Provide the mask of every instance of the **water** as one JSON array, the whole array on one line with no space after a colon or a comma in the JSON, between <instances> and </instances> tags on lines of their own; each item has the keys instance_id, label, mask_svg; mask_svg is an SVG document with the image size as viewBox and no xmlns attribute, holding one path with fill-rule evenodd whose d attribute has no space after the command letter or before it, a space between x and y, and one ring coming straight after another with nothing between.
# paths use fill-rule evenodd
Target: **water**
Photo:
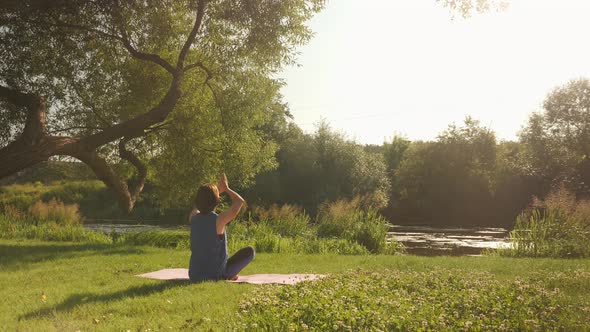
<instances>
[{"instance_id":1,"label":"water","mask_svg":"<svg viewBox=\"0 0 590 332\"><path fill-rule=\"evenodd\" d=\"M428 256L443 255L462 256L477 255L481 255L484 250L489 249L496 249L508 245L507 234L508 236L508 230L501 228L441 228L425 226L410 226L392 225L388 234L388 238L393 238L405 245L409 254Z\"/></svg>"},{"instance_id":2,"label":"water","mask_svg":"<svg viewBox=\"0 0 590 332\"><path fill-rule=\"evenodd\" d=\"M94 223L92 224L84 224L84 228L87 230L98 231L103 232L109 234L114 232L118 234L128 232L148 231L169 230L175 230L182 229L189 230L188 226L161 226L141 224L114 224Z\"/></svg>"}]
</instances>

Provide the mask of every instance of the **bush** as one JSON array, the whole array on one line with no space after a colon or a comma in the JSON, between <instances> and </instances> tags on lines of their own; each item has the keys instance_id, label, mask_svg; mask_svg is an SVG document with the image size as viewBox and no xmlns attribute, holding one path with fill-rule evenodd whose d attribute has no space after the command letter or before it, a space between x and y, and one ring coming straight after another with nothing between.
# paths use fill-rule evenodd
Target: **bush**
<instances>
[{"instance_id":1,"label":"bush","mask_svg":"<svg viewBox=\"0 0 590 332\"><path fill-rule=\"evenodd\" d=\"M43 201L48 201L52 199L57 199L69 204L85 202L91 200L96 202L97 193L106 189L105 185L99 181L71 181L73 182L68 182L58 185L49 186L46 192L43 193L41 197Z\"/></svg>"},{"instance_id":2,"label":"bush","mask_svg":"<svg viewBox=\"0 0 590 332\"><path fill-rule=\"evenodd\" d=\"M518 216L514 229L510 233L510 247L498 250L499 254L505 256L557 257L590 257L590 200L576 200L574 195L563 187L547 195L545 200L535 200L532 209L525 211Z\"/></svg>"},{"instance_id":3,"label":"bush","mask_svg":"<svg viewBox=\"0 0 590 332\"><path fill-rule=\"evenodd\" d=\"M317 233L319 237L327 238L331 237L342 238L361 244L368 250L373 253L385 253L387 245L386 238L388 229L387 222L377 211L371 208L365 210L359 209L360 199L354 199L349 201L341 200L332 203L324 204L319 210Z\"/></svg>"},{"instance_id":4,"label":"bush","mask_svg":"<svg viewBox=\"0 0 590 332\"><path fill-rule=\"evenodd\" d=\"M28 193L13 193L3 192L0 201L0 211L5 209L8 206L19 209L25 211L35 202L37 198L35 196Z\"/></svg>"},{"instance_id":5,"label":"bush","mask_svg":"<svg viewBox=\"0 0 590 332\"><path fill-rule=\"evenodd\" d=\"M258 221L267 225L280 236L293 237L309 235L310 217L299 207L287 204L280 206L275 204L268 208L257 207L253 209L253 213Z\"/></svg>"},{"instance_id":6,"label":"bush","mask_svg":"<svg viewBox=\"0 0 590 332\"><path fill-rule=\"evenodd\" d=\"M365 213L363 217L363 221L355 225L353 236L356 242L366 247L371 253L384 253L387 242L386 244L386 238L388 229L386 220L375 211L372 210Z\"/></svg>"},{"instance_id":7,"label":"bush","mask_svg":"<svg viewBox=\"0 0 590 332\"><path fill-rule=\"evenodd\" d=\"M503 256L530 257L590 257L590 237L588 231L577 227L577 223L571 221L562 210L556 210L552 208L542 210L535 209L530 213L523 213L518 216L514 229L510 233L510 247L499 249L498 253Z\"/></svg>"}]
</instances>

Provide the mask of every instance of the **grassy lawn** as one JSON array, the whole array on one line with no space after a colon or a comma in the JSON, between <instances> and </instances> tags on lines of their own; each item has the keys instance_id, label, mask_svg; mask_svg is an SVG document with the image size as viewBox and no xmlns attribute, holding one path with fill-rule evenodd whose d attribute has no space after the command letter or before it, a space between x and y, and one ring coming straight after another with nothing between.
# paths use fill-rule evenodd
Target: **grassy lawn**
<instances>
[{"instance_id":1,"label":"grassy lawn","mask_svg":"<svg viewBox=\"0 0 590 332\"><path fill-rule=\"evenodd\" d=\"M274 298L288 304L289 298L301 302L303 297L313 299L316 294L300 295L315 290L309 286L260 286L214 282L195 284L154 281L133 277L137 274L167 268L188 266L189 251L143 247L95 245L30 241L0 240L0 330L56 330L61 331L114 330L118 331L197 330L227 330L228 326L250 328L258 325L240 325L239 319L249 320L249 310L264 323L268 323L262 298ZM333 284L324 281L326 289L345 287L350 280L363 283L380 282L387 291L406 289L413 279L424 288L416 293L416 298L428 293L428 287L436 287L437 279L457 276L466 282L448 290L448 298L458 297L462 287L472 287L471 279L489 279L487 283L510 283L522 278L541 282L559 306L565 309L556 315L578 322L578 328L590 330L590 260L542 259L522 259L495 257L439 257L304 255L258 254L253 263L242 273L319 273L334 274L333 280L343 280ZM514 316L523 329L546 329L534 322L529 325L522 325L527 318L527 310ZM523 303L520 307L544 309L544 302L535 302L529 307ZM342 326L330 325L333 329L345 330L354 327L346 324L346 317ZM529 296L543 300L546 292L540 291ZM376 271L379 275L373 277L363 271ZM340 303L343 312L351 303ZM508 290L502 290L502 296L509 298ZM330 297L323 296L318 301L330 301ZM396 285L387 282L394 279L398 281ZM295 301L291 307L297 307L300 303ZM325 311L330 315L328 302ZM421 315L427 315L422 311L415 311ZM305 329L307 325L293 327ZM247 303L251 298L257 303ZM273 311L278 318L282 314Z\"/></svg>"}]
</instances>

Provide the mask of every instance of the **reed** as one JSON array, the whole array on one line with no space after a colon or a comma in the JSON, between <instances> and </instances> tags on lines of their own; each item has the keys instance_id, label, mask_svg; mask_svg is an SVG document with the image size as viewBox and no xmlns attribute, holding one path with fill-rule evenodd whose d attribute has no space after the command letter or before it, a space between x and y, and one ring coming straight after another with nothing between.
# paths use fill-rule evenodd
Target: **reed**
<instances>
[{"instance_id":1,"label":"reed","mask_svg":"<svg viewBox=\"0 0 590 332\"><path fill-rule=\"evenodd\" d=\"M498 250L498 254L505 256L528 257L590 257L590 200L576 200L575 195L562 187L547 196L544 200L535 200L531 209L523 211L517 218L514 228L510 233L510 247Z\"/></svg>"}]
</instances>

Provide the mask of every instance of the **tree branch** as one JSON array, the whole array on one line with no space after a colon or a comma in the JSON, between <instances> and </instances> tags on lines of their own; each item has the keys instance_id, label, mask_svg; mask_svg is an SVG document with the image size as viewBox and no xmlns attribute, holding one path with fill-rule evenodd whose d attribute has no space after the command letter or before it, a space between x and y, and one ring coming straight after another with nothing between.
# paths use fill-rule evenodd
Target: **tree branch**
<instances>
[{"instance_id":1,"label":"tree branch","mask_svg":"<svg viewBox=\"0 0 590 332\"><path fill-rule=\"evenodd\" d=\"M49 134L59 133L60 132L64 132L75 129L87 129L98 130L102 130L105 128L101 127L95 127L77 126L71 126L73 127L68 127L60 129L56 129L49 132Z\"/></svg>"},{"instance_id":2,"label":"tree branch","mask_svg":"<svg viewBox=\"0 0 590 332\"><path fill-rule=\"evenodd\" d=\"M54 23L45 21L27 20L22 19L24 22L60 28L67 28L84 31L96 34L101 36L120 41L132 56L141 60L149 61L158 64L172 74L175 75L176 71L174 67L169 63L156 54L145 53L139 51L133 47L123 26L123 20L119 13L120 9L117 2L116 16L119 21L118 25L121 33L121 35L117 35L85 26L63 22Z\"/></svg>"},{"instance_id":3,"label":"tree branch","mask_svg":"<svg viewBox=\"0 0 590 332\"><path fill-rule=\"evenodd\" d=\"M222 113L222 109L221 102L219 99L218 95L210 83L211 82L207 82L204 84L208 87L212 94L215 104L220 110Z\"/></svg>"},{"instance_id":4,"label":"tree branch","mask_svg":"<svg viewBox=\"0 0 590 332\"><path fill-rule=\"evenodd\" d=\"M29 94L23 93L15 89L10 88L2 85L0 85L0 98L14 105L23 107L27 108L31 108L33 106L38 103L39 97L33 94Z\"/></svg>"},{"instance_id":5,"label":"tree branch","mask_svg":"<svg viewBox=\"0 0 590 332\"><path fill-rule=\"evenodd\" d=\"M207 84L210 79L213 78L213 72L200 61L189 65L188 65L184 68L184 72L187 72L195 68L200 68L207 73L207 77L205 81L205 84Z\"/></svg>"},{"instance_id":6,"label":"tree branch","mask_svg":"<svg viewBox=\"0 0 590 332\"><path fill-rule=\"evenodd\" d=\"M118 24L119 29L121 34L121 40L124 46L129 52L132 56L138 59L152 62L159 65L165 69L169 72L174 76L176 76L178 72L170 63L160 57L159 55L155 54L141 52L134 48L130 40L125 27L124 21L121 15L122 10L120 6L119 0L114 0L115 8L113 12Z\"/></svg>"},{"instance_id":7,"label":"tree branch","mask_svg":"<svg viewBox=\"0 0 590 332\"><path fill-rule=\"evenodd\" d=\"M152 126L144 130L144 133L152 133L161 130L167 129L168 125L169 127L170 122L164 122L157 125Z\"/></svg>"},{"instance_id":8,"label":"tree branch","mask_svg":"<svg viewBox=\"0 0 590 332\"><path fill-rule=\"evenodd\" d=\"M191 45L193 44L197 34L198 34L201 26L205 11L205 7L208 0L199 0L197 6L197 13L194 25L192 29L179 54L177 62L177 69L182 70L185 58Z\"/></svg>"},{"instance_id":9,"label":"tree branch","mask_svg":"<svg viewBox=\"0 0 590 332\"><path fill-rule=\"evenodd\" d=\"M59 28L66 28L88 32L96 34L110 39L120 40L122 43L123 39L121 36L110 33L100 30L81 25L69 23L58 21L54 23L46 21L21 19L25 22L32 24L54 27Z\"/></svg>"},{"instance_id":10,"label":"tree branch","mask_svg":"<svg viewBox=\"0 0 590 332\"><path fill-rule=\"evenodd\" d=\"M172 111L181 95L180 84L181 76L175 76L167 93L158 105L157 105L148 112L126 121L112 126L100 132L81 139L80 143L86 146L87 149L92 149L103 145L125 136L130 139L142 135L144 130L149 127L165 120L169 113Z\"/></svg>"}]
</instances>

